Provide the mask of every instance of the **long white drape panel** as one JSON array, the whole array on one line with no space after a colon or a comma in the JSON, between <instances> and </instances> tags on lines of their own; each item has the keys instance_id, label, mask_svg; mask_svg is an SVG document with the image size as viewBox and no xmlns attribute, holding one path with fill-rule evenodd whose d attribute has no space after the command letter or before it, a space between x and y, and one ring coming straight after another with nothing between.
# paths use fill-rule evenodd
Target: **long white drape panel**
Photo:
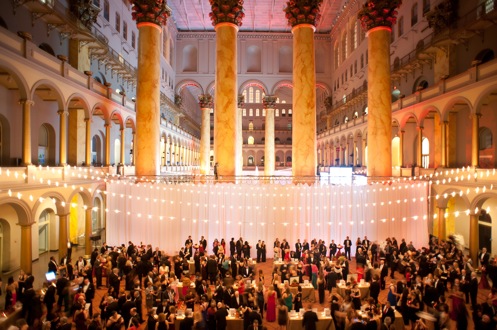
<instances>
[{"instance_id":1,"label":"long white drape panel","mask_svg":"<svg viewBox=\"0 0 497 330\"><path fill-rule=\"evenodd\" d=\"M231 238L247 240L252 247L252 256L255 257L255 245L259 239L266 241L268 248L268 257L272 257L272 246L275 238L288 240L292 248L297 239L323 239L328 245L331 239L341 243L348 235L355 245L355 239L367 235L370 240L382 241L389 237L404 238L418 247L428 244L428 187L425 183L357 186L286 185L272 184L259 185L251 184L134 184L110 181L107 185L107 244L116 245L130 241L157 246L171 254L176 253L190 234L196 243L203 234L208 242L208 251L212 251L212 242L217 239L225 238L228 247Z\"/></svg>"}]
</instances>

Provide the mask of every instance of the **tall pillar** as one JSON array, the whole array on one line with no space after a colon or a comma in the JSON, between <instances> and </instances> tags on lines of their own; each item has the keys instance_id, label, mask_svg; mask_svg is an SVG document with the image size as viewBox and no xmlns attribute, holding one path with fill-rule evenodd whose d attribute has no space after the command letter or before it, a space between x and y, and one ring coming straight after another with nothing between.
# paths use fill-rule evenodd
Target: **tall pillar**
<instances>
[{"instance_id":1,"label":"tall pillar","mask_svg":"<svg viewBox=\"0 0 497 330\"><path fill-rule=\"evenodd\" d=\"M106 141L105 146L105 166L110 166L110 156L111 134L111 124L109 123L107 123L103 126L105 126L105 137Z\"/></svg>"},{"instance_id":2,"label":"tall pillar","mask_svg":"<svg viewBox=\"0 0 497 330\"><path fill-rule=\"evenodd\" d=\"M416 161L418 167L422 167L422 147L423 131L423 127L418 125L417 130L418 128L417 147Z\"/></svg>"},{"instance_id":3,"label":"tall pillar","mask_svg":"<svg viewBox=\"0 0 497 330\"><path fill-rule=\"evenodd\" d=\"M22 134L22 166L32 165L31 135L31 106L34 105L34 102L30 100L23 100L18 101L22 106L22 115L23 113L22 122L22 127L23 131Z\"/></svg>"},{"instance_id":4,"label":"tall pillar","mask_svg":"<svg viewBox=\"0 0 497 330\"><path fill-rule=\"evenodd\" d=\"M320 11L321 0L296 0L287 2L287 6L284 10L293 35L293 81L292 98L293 102L292 123L292 174L300 181L299 177L303 177L310 183L314 181L317 167L316 128L316 89L314 36L316 21Z\"/></svg>"},{"instance_id":5,"label":"tall pillar","mask_svg":"<svg viewBox=\"0 0 497 330\"><path fill-rule=\"evenodd\" d=\"M264 176L270 176L274 175L275 163L275 120L274 116L275 110L274 111L277 98L273 96L268 95L263 98L263 103L266 110L265 135L265 141L264 164Z\"/></svg>"},{"instance_id":6,"label":"tall pillar","mask_svg":"<svg viewBox=\"0 0 497 330\"><path fill-rule=\"evenodd\" d=\"M210 0L212 10L210 16L216 32L216 52L214 120L214 154L215 162L218 163L218 176L236 176L236 153L238 121L237 110L237 35L243 16L243 0Z\"/></svg>"},{"instance_id":7,"label":"tall pillar","mask_svg":"<svg viewBox=\"0 0 497 330\"><path fill-rule=\"evenodd\" d=\"M445 219L446 208L442 207L438 207L438 236L439 240L445 240L446 238L446 217Z\"/></svg>"},{"instance_id":8,"label":"tall pillar","mask_svg":"<svg viewBox=\"0 0 497 330\"><path fill-rule=\"evenodd\" d=\"M478 113L472 115L472 137L471 162L471 166L475 168L479 167L479 117L482 115Z\"/></svg>"},{"instance_id":9,"label":"tall pillar","mask_svg":"<svg viewBox=\"0 0 497 330\"><path fill-rule=\"evenodd\" d=\"M212 100L212 96L208 94L204 94L198 96L201 110L201 120L200 153L200 174L204 175L208 175L210 172L210 110L213 104Z\"/></svg>"},{"instance_id":10,"label":"tall pillar","mask_svg":"<svg viewBox=\"0 0 497 330\"><path fill-rule=\"evenodd\" d=\"M355 138L353 141L353 155L352 166L356 166L357 162L357 142Z\"/></svg>"},{"instance_id":11,"label":"tall pillar","mask_svg":"<svg viewBox=\"0 0 497 330\"><path fill-rule=\"evenodd\" d=\"M90 118L85 118L85 126L86 130L85 135L85 164L87 167L91 166L91 122Z\"/></svg>"},{"instance_id":12,"label":"tall pillar","mask_svg":"<svg viewBox=\"0 0 497 330\"><path fill-rule=\"evenodd\" d=\"M479 263L475 262L477 261L479 246L479 227L478 229L479 223L478 214L470 214L470 235L469 240L470 240L469 244L470 256L476 266Z\"/></svg>"},{"instance_id":13,"label":"tall pillar","mask_svg":"<svg viewBox=\"0 0 497 330\"><path fill-rule=\"evenodd\" d=\"M448 124L446 121L444 121L441 126L441 140L442 138L441 145L441 167L447 167L447 159L446 154L447 150L446 139L446 132Z\"/></svg>"},{"instance_id":14,"label":"tall pillar","mask_svg":"<svg viewBox=\"0 0 497 330\"><path fill-rule=\"evenodd\" d=\"M60 146L59 155L59 162L61 166L63 166L67 164L67 111L63 110L59 110L58 113L60 117L60 135L59 148Z\"/></svg>"},{"instance_id":15,"label":"tall pillar","mask_svg":"<svg viewBox=\"0 0 497 330\"><path fill-rule=\"evenodd\" d=\"M90 238L92 234L92 219L91 217L92 213L92 209L89 205L85 210L85 255L91 255L92 251L92 243L90 239Z\"/></svg>"},{"instance_id":16,"label":"tall pillar","mask_svg":"<svg viewBox=\"0 0 497 330\"><path fill-rule=\"evenodd\" d=\"M59 220L59 259L57 260L61 260L67 253L68 233L68 224L67 219L69 214L58 214Z\"/></svg>"},{"instance_id":17,"label":"tall pillar","mask_svg":"<svg viewBox=\"0 0 497 330\"><path fill-rule=\"evenodd\" d=\"M243 108L245 100L244 96L241 94L238 95L237 110L237 115L236 144L236 175L241 175L243 170Z\"/></svg>"},{"instance_id":18,"label":"tall pillar","mask_svg":"<svg viewBox=\"0 0 497 330\"><path fill-rule=\"evenodd\" d=\"M131 156L130 162L131 160L131 165L134 166L135 164L135 160L134 162L135 156L135 144L136 132L134 131L133 130L132 135L131 148L132 152L130 156Z\"/></svg>"},{"instance_id":19,"label":"tall pillar","mask_svg":"<svg viewBox=\"0 0 497 330\"><path fill-rule=\"evenodd\" d=\"M20 266L23 271L30 274L32 273L32 224L27 225L20 225L21 229L21 244L22 248L20 250Z\"/></svg>"},{"instance_id":20,"label":"tall pillar","mask_svg":"<svg viewBox=\"0 0 497 330\"><path fill-rule=\"evenodd\" d=\"M400 162L400 166L401 168L404 167L404 152L403 148L405 131L403 130L401 130L400 133L399 142L399 146Z\"/></svg>"},{"instance_id":21,"label":"tall pillar","mask_svg":"<svg viewBox=\"0 0 497 330\"><path fill-rule=\"evenodd\" d=\"M133 0L132 16L137 22L137 26L139 31L137 83L136 106L136 137L134 141L135 173L136 177L160 175L160 110L161 40L162 26L166 24L167 20L171 13L166 1Z\"/></svg>"},{"instance_id":22,"label":"tall pillar","mask_svg":"<svg viewBox=\"0 0 497 330\"><path fill-rule=\"evenodd\" d=\"M125 129L123 126L120 130L121 145L120 148L120 163L124 165L125 163Z\"/></svg>"},{"instance_id":23,"label":"tall pillar","mask_svg":"<svg viewBox=\"0 0 497 330\"><path fill-rule=\"evenodd\" d=\"M368 177L392 177L392 159L391 148L392 132L391 123L392 119L391 112L391 84L390 61L390 49L392 25L396 19L396 10L401 1L368 0L364 5L359 14L363 29L367 31L368 43L368 136L368 150L367 173Z\"/></svg>"}]
</instances>

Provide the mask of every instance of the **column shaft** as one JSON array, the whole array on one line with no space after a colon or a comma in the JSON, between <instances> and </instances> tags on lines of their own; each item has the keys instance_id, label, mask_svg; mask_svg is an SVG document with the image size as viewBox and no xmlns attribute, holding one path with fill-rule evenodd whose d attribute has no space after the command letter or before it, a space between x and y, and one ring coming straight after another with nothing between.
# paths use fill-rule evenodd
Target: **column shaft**
<instances>
[{"instance_id":1,"label":"column shaft","mask_svg":"<svg viewBox=\"0 0 497 330\"><path fill-rule=\"evenodd\" d=\"M145 22L143 23L138 23L139 33L137 84L136 115L136 139L134 143L135 164L136 168L135 172L138 177L145 176L154 176L160 174L160 79L161 69L160 65L161 35L161 27L157 25Z\"/></svg>"},{"instance_id":2,"label":"column shaft","mask_svg":"<svg viewBox=\"0 0 497 330\"><path fill-rule=\"evenodd\" d=\"M210 108L201 108L201 126L200 149L200 173L203 175L208 175L210 172Z\"/></svg>"},{"instance_id":3,"label":"column shaft","mask_svg":"<svg viewBox=\"0 0 497 330\"><path fill-rule=\"evenodd\" d=\"M418 167L422 167L422 147L423 131L423 127L418 127L417 147L418 150L417 151L416 159L417 165Z\"/></svg>"},{"instance_id":4,"label":"column shaft","mask_svg":"<svg viewBox=\"0 0 497 330\"><path fill-rule=\"evenodd\" d=\"M67 254L68 232L68 225L67 220L68 214L64 214L62 215L58 215L59 217L59 260L60 260Z\"/></svg>"},{"instance_id":5,"label":"column shaft","mask_svg":"<svg viewBox=\"0 0 497 330\"><path fill-rule=\"evenodd\" d=\"M21 257L20 258L20 266L22 270L26 273L32 273L32 225L21 225L21 244L22 248L20 250Z\"/></svg>"},{"instance_id":6,"label":"column shaft","mask_svg":"<svg viewBox=\"0 0 497 330\"><path fill-rule=\"evenodd\" d=\"M235 162L235 172L237 176L242 174L243 168L243 158L242 154L243 146L243 127L242 123L243 119L242 114L242 108L238 107L236 111L237 118L236 125L236 136L235 157L236 157Z\"/></svg>"},{"instance_id":7,"label":"column shaft","mask_svg":"<svg viewBox=\"0 0 497 330\"><path fill-rule=\"evenodd\" d=\"M35 102L28 100L21 100L20 103L22 106L22 112L23 116L22 127L23 130L22 135L22 163L24 166L33 164L32 163L31 137L31 107Z\"/></svg>"},{"instance_id":8,"label":"column shaft","mask_svg":"<svg viewBox=\"0 0 497 330\"><path fill-rule=\"evenodd\" d=\"M105 135L106 140L105 147L105 166L110 166L110 154L111 136L111 124L105 124L104 127L105 125L106 137Z\"/></svg>"},{"instance_id":9,"label":"column shaft","mask_svg":"<svg viewBox=\"0 0 497 330\"><path fill-rule=\"evenodd\" d=\"M480 114L473 114L472 119L472 135L471 164L472 167L478 167L479 165L479 120Z\"/></svg>"},{"instance_id":10,"label":"column shaft","mask_svg":"<svg viewBox=\"0 0 497 330\"><path fill-rule=\"evenodd\" d=\"M122 127L120 131L121 135L121 141L120 158L120 163L124 165L125 163L125 129L123 128Z\"/></svg>"},{"instance_id":11,"label":"column shaft","mask_svg":"<svg viewBox=\"0 0 497 330\"><path fill-rule=\"evenodd\" d=\"M300 24L292 27L293 41L293 88L292 92L293 100L292 129L292 172L294 177L308 177L310 181L314 181L317 162L316 133L316 88L315 65L315 57L314 36L315 26L311 24Z\"/></svg>"},{"instance_id":12,"label":"column shaft","mask_svg":"<svg viewBox=\"0 0 497 330\"><path fill-rule=\"evenodd\" d=\"M238 26L232 23L224 22L219 23L215 26L216 36L216 55L215 88L214 133L214 152L215 162L219 163L218 170L218 176L234 176L236 173L236 148L237 136L236 132L238 127L237 104L237 38Z\"/></svg>"},{"instance_id":13,"label":"column shaft","mask_svg":"<svg viewBox=\"0 0 497 330\"><path fill-rule=\"evenodd\" d=\"M444 121L441 126L441 140L442 138L441 144L442 148L441 149L441 167L445 167L447 166L446 149L447 151L446 140L446 136L447 122Z\"/></svg>"},{"instance_id":14,"label":"column shaft","mask_svg":"<svg viewBox=\"0 0 497 330\"><path fill-rule=\"evenodd\" d=\"M445 240L446 238L446 220L445 218L446 208L440 207L438 209L438 236L440 240Z\"/></svg>"},{"instance_id":15,"label":"column shaft","mask_svg":"<svg viewBox=\"0 0 497 330\"><path fill-rule=\"evenodd\" d=\"M275 163L275 123L274 112L275 112L274 108L267 108L266 111L265 134L265 141L264 164L264 176L270 176L274 175Z\"/></svg>"},{"instance_id":16,"label":"column shaft","mask_svg":"<svg viewBox=\"0 0 497 330\"><path fill-rule=\"evenodd\" d=\"M473 261L475 264L473 265L478 265L477 261L479 246L479 241L478 214L470 214L470 243L469 241L470 256Z\"/></svg>"},{"instance_id":17,"label":"column shaft","mask_svg":"<svg viewBox=\"0 0 497 330\"><path fill-rule=\"evenodd\" d=\"M400 157L400 166L401 168L404 167L404 154L403 150L404 138L405 131L400 131L399 151Z\"/></svg>"},{"instance_id":18,"label":"column shaft","mask_svg":"<svg viewBox=\"0 0 497 330\"><path fill-rule=\"evenodd\" d=\"M59 145L60 149L59 153L60 165L63 165L62 166L67 164L67 112L63 110L59 110L58 113L60 116L60 141Z\"/></svg>"},{"instance_id":19,"label":"column shaft","mask_svg":"<svg viewBox=\"0 0 497 330\"><path fill-rule=\"evenodd\" d=\"M377 27L369 30L367 34L368 38L368 56L369 60L368 67L368 138L368 154L367 173L368 177L390 177L392 174L391 137L391 95L390 88L391 84L390 65L390 53L391 29L387 27Z\"/></svg>"},{"instance_id":20,"label":"column shaft","mask_svg":"<svg viewBox=\"0 0 497 330\"><path fill-rule=\"evenodd\" d=\"M85 162L86 166L91 166L91 121L89 118L85 118L85 125L86 130L85 137Z\"/></svg>"},{"instance_id":21,"label":"column shaft","mask_svg":"<svg viewBox=\"0 0 497 330\"><path fill-rule=\"evenodd\" d=\"M92 212L92 208L88 206L86 210L85 211L85 255L91 255L92 251L92 247L90 238L92 234L92 216L91 218Z\"/></svg>"}]
</instances>

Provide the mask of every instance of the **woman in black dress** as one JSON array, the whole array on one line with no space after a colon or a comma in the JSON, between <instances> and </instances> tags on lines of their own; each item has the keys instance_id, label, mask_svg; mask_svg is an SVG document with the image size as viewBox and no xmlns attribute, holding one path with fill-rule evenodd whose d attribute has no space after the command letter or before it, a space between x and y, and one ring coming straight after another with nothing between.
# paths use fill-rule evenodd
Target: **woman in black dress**
<instances>
[{"instance_id":1,"label":"woman in black dress","mask_svg":"<svg viewBox=\"0 0 497 330\"><path fill-rule=\"evenodd\" d=\"M267 250L266 249L266 245L264 241L262 241L261 245L262 253L261 260L262 262L266 262L266 254Z\"/></svg>"},{"instance_id":2,"label":"woman in black dress","mask_svg":"<svg viewBox=\"0 0 497 330\"><path fill-rule=\"evenodd\" d=\"M283 299L279 299L279 303L277 307L277 320L279 327L280 330L286 329L288 322L288 311L287 307L284 302Z\"/></svg>"},{"instance_id":3,"label":"woman in black dress","mask_svg":"<svg viewBox=\"0 0 497 330\"><path fill-rule=\"evenodd\" d=\"M303 308L302 301L302 288L299 284L298 289L298 291L294 298L293 302L294 306L294 310L297 312L299 312L299 310Z\"/></svg>"}]
</instances>

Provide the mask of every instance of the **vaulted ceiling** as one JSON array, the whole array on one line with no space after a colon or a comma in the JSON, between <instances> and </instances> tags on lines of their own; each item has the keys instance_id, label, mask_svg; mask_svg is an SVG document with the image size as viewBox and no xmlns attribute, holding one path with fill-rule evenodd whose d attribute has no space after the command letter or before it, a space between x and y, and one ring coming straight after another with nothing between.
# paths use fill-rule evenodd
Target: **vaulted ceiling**
<instances>
[{"instance_id":1,"label":"vaulted ceiling","mask_svg":"<svg viewBox=\"0 0 497 330\"><path fill-rule=\"evenodd\" d=\"M286 0L244 0L244 9L245 15L240 31L255 32L290 32L290 27L283 11L286 6ZM178 31L214 31L209 15L211 8L209 0L168 0L168 5L172 10L172 15L177 27ZM321 6L321 18L317 24L316 33L325 33L330 32L336 18L342 11L350 0L324 0Z\"/></svg>"}]
</instances>

